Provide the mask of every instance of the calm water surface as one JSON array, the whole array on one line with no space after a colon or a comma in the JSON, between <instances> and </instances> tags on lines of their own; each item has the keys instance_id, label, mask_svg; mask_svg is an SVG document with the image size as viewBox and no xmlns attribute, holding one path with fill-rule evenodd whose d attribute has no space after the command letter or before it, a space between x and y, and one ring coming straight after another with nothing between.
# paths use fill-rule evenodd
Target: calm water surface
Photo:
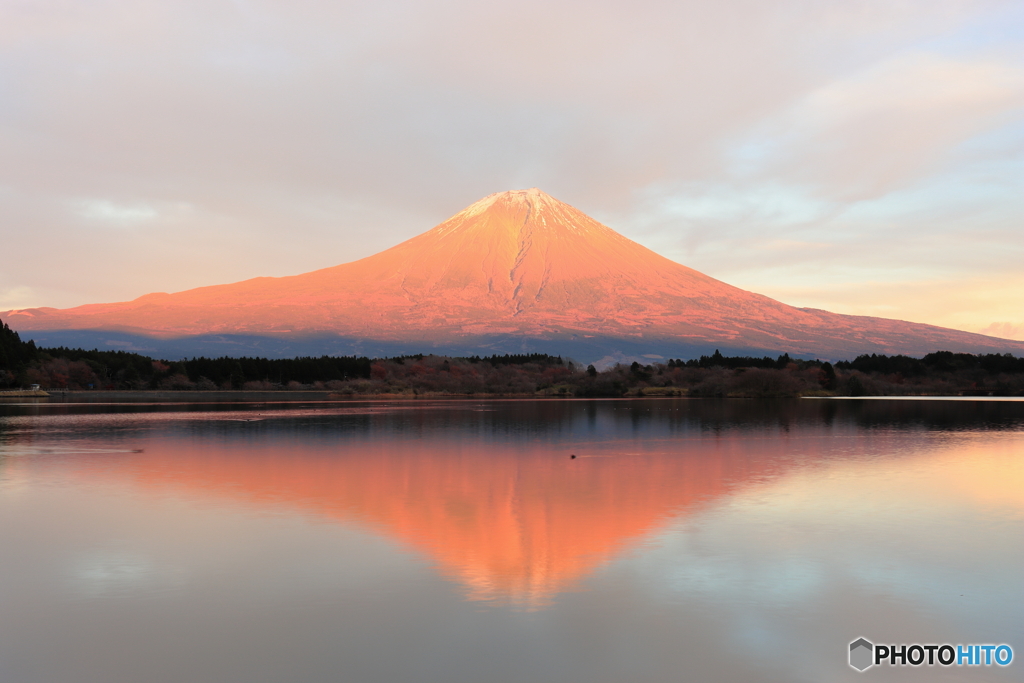
<instances>
[{"instance_id":1,"label":"calm water surface","mask_svg":"<svg viewBox=\"0 0 1024 683\"><path fill-rule=\"evenodd\" d=\"M1024 680L1024 403L996 401L512 401L273 405L0 405L0 680L5 683L464 682L820 681L871 680ZM1009 643L1017 652L1012 666L852 670L846 664L847 643L861 635L877 643Z\"/></svg>"}]
</instances>

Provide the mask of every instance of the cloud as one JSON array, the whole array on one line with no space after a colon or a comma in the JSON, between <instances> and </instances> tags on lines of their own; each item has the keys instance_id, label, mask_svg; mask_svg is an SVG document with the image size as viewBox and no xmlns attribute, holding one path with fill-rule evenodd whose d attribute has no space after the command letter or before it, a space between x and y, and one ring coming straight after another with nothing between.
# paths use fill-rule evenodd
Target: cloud
<instances>
[{"instance_id":1,"label":"cloud","mask_svg":"<svg viewBox=\"0 0 1024 683\"><path fill-rule=\"evenodd\" d=\"M40 296L31 287L25 286L17 286L0 290L0 309L7 310L34 307L42 304Z\"/></svg>"},{"instance_id":2,"label":"cloud","mask_svg":"<svg viewBox=\"0 0 1024 683\"><path fill-rule=\"evenodd\" d=\"M992 61L959 61L928 54L902 55L875 65L864 72L814 91L795 106L780 134L789 141L776 163L768 162L760 173L774 178L783 175L813 186L824 194L857 199L881 196L916 180L938 166L957 146L978 134L1018 118L1024 109L1024 68Z\"/></svg>"},{"instance_id":3,"label":"cloud","mask_svg":"<svg viewBox=\"0 0 1024 683\"><path fill-rule=\"evenodd\" d=\"M981 333L1006 339L1024 340L1024 322L1015 324L1010 322L994 322L979 330Z\"/></svg>"},{"instance_id":4,"label":"cloud","mask_svg":"<svg viewBox=\"0 0 1024 683\"><path fill-rule=\"evenodd\" d=\"M108 200L82 200L76 203L76 212L85 219L107 225L128 226L153 220L159 216L159 212L153 207L144 203L126 204L118 204Z\"/></svg>"}]
</instances>

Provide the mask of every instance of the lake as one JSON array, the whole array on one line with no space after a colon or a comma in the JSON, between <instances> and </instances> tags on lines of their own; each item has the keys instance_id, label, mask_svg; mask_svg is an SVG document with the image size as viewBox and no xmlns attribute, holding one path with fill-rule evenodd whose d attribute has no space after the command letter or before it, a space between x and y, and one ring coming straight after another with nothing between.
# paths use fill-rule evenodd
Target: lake
<instances>
[{"instance_id":1,"label":"lake","mask_svg":"<svg viewBox=\"0 0 1024 683\"><path fill-rule=\"evenodd\" d=\"M124 404L10 403L0 406L0 680L5 683L402 682L418 683L929 680L1024 681L1024 401L656 400L486 400L324 403ZM849 644L861 636L874 643L1008 643L1017 656L1009 666L876 666L861 674L848 665Z\"/></svg>"}]
</instances>

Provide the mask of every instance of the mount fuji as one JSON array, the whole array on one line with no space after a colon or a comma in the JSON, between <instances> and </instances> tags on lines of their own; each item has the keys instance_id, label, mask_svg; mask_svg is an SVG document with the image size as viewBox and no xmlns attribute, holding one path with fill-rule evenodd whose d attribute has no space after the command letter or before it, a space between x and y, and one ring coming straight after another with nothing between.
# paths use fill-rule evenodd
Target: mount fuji
<instances>
[{"instance_id":1,"label":"mount fuji","mask_svg":"<svg viewBox=\"0 0 1024 683\"><path fill-rule=\"evenodd\" d=\"M686 357L719 349L735 353L779 353L837 359L868 353L921 355L938 350L977 352L1024 352L1024 343L923 324L799 308L730 285L661 256L538 189L492 193L427 232L365 259L295 276L259 278L173 293L152 293L127 302L85 305L70 309L38 308L0 312L0 318L36 344L128 349L173 356L218 355L394 354L428 352L466 355L532 351L566 354L584 360L628 354L656 357Z\"/></svg>"}]
</instances>

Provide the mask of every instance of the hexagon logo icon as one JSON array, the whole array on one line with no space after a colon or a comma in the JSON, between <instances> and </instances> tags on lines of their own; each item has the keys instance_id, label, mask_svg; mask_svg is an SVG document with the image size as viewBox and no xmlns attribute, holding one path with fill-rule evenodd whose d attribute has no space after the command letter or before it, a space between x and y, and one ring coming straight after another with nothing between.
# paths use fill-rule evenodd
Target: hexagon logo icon
<instances>
[{"instance_id":1,"label":"hexagon logo icon","mask_svg":"<svg viewBox=\"0 0 1024 683\"><path fill-rule=\"evenodd\" d=\"M850 666L857 670L862 672L873 665L873 644L864 638L859 638L849 644L849 662Z\"/></svg>"}]
</instances>

